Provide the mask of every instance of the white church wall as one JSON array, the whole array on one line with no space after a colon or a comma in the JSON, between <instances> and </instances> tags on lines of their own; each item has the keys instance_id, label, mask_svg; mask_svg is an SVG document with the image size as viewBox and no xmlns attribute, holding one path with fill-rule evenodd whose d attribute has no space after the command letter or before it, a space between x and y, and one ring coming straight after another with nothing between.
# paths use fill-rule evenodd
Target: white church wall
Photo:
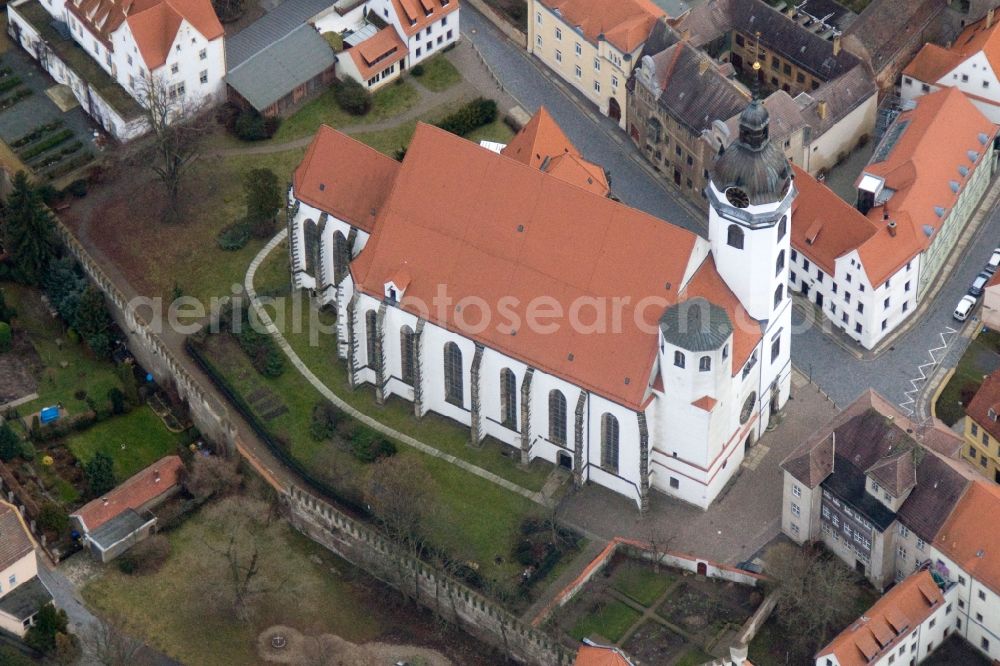
<instances>
[{"instance_id":1,"label":"white church wall","mask_svg":"<svg viewBox=\"0 0 1000 666\"><path fill-rule=\"evenodd\" d=\"M579 388L555 376L536 370L532 378L531 397L531 433L532 437L530 454L532 458L539 457L555 464L559 463L559 454L567 454L573 459L575 448L575 413L580 393ZM554 390L560 391L566 400L565 442L558 442L551 437L549 399L549 393Z\"/></svg>"},{"instance_id":2,"label":"white church wall","mask_svg":"<svg viewBox=\"0 0 1000 666\"><path fill-rule=\"evenodd\" d=\"M471 425L471 385L470 372L475 353L475 344L470 340L429 322L423 328L422 353L423 405L425 409L446 416L466 425ZM462 355L463 399L461 407L446 401L443 361L444 357L444 345L450 341L458 345Z\"/></svg>"},{"instance_id":3,"label":"white church wall","mask_svg":"<svg viewBox=\"0 0 1000 666\"><path fill-rule=\"evenodd\" d=\"M484 348L479 374L480 386L481 415L484 435L488 435L514 447L520 447L520 432L524 425L521 418L521 389L527 369L525 364L490 348ZM515 421L513 430L503 424L503 403L501 395L501 372L505 369L511 370L515 377L515 387L513 399Z\"/></svg>"},{"instance_id":4,"label":"white church wall","mask_svg":"<svg viewBox=\"0 0 1000 666\"><path fill-rule=\"evenodd\" d=\"M640 481L639 466L639 434L637 416L635 412L595 394L590 394L589 407L586 417L590 439L589 451L585 451L586 460L589 465L589 478L619 493L638 501ZM605 413L612 414L619 422L619 456L617 470L602 466L602 418Z\"/></svg>"}]
</instances>

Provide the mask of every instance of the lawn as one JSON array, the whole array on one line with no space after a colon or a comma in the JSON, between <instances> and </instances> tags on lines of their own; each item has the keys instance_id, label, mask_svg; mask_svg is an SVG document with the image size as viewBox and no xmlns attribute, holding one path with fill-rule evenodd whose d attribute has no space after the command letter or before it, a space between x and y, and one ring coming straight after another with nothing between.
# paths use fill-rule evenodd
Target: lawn
<instances>
[{"instance_id":1,"label":"lawn","mask_svg":"<svg viewBox=\"0 0 1000 666\"><path fill-rule=\"evenodd\" d=\"M428 456L400 444L398 455L415 467L423 467L432 476L436 510L426 529L432 543L462 559L477 562L484 577L514 583L522 569L510 556L521 522L526 516L539 514L542 510L531 501L461 469L444 460ZM288 364L283 374L276 378L266 378L256 372L245 355L229 335L215 335L208 338L206 353L217 370L224 373L231 385L250 403L249 396L267 393L286 407L288 411L264 423L280 441L287 442L291 454L318 477L349 496L362 498L372 468L337 446L313 440L309 433L312 408L322 397L307 381ZM263 422L263 410L254 409Z\"/></svg>"},{"instance_id":2,"label":"lawn","mask_svg":"<svg viewBox=\"0 0 1000 666\"><path fill-rule=\"evenodd\" d=\"M340 109L334 98L333 87L305 105L293 115L283 122L271 141L281 143L313 134L320 125L325 124L338 128L358 124L365 124L381 122L403 113L415 105L420 100L420 93L407 81L399 78L399 83L389 84L372 95L372 109L365 116L354 116Z\"/></svg>"},{"instance_id":3,"label":"lawn","mask_svg":"<svg viewBox=\"0 0 1000 666\"><path fill-rule=\"evenodd\" d=\"M235 516L242 522L242 516L227 501L206 506L168 535L172 552L164 567L154 574L127 576L110 567L83 589L84 600L102 612L126 616L128 630L173 658L191 666L260 663L254 649L257 633L278 622L309 634L332 633L357 643L393 636L447 644L464 642L460 636L436 634L440 629L402 605L387 603L384 589L361 572L292 529L283 519L254 525L260 573L256 580L265 588L251 622L240 623L218 598L227 578L225 553ZM255 506L257 501L239 497L239 502Z\"/></svg>"},{"instance_id":4,"label":"lawn","mask_svg":"<svg viewBox=\"0 0 1000 666\"><path fill-rule=\"evenodd\" d=\"M600 603L578 621L569 632L578 641L595 635L617 644L625 633L640 617L640 613L619 601L608 601Z\"/></svg>"},{"instance_id":5,"label":"lawn","mask_svg":"<svg viewBox=\"0 0 1000 666\"><path fill-rule=\"evenodd\" d=\"M965 408L983 381L983 377L1000 367L1000 331L985 331L973 340L960 360L953 375L941 393L935 405L936 416L950 426L965 416Z\"/></svg>"},{"instance_id":6,"label":"lawn","mask_svg":"<svg viewBox=\"0 0 1000 666\"><path fill-rule=\"evenodd\" d=\"M496 442L488 442L481 447L469 447L469 427L430 412L418 421L414 416L411 403L394 397L381 406L376 403L373 388L366 385L353 390L348 386L345 364L337 358L337 341L333 332L335 320L331 312L315 310L311 302L299 292L283 301L284 308L275 320L284 329L284 335L304 363L332 390L358 410L399 431L404 432L421 441L501 476L524 487L537 491L541 489L552 468L550 464L540 460L535 461L527 468L520 467L516 456L511 448ZM272 274L274 264L287 269L287 252L282 247L274 249L260 269ZM278 277L263 276L265 286L277 283ZM323 328L309 326L311 321L318 322Z\"/></svg>"},{"instance_id":7,"label":"lawn","mask_svg":"<svg viewBox=\"0 0 1000 666\"><path fill-rule=\"evenodd\" d=\"M645 607L650 607L659 599L670 585L676 580L675 576L664 570L657 573L649 566L634 565L629 561L616 567L612 582L613 587L623 594Z\"/></svg>"},{"instance_id":8,"label":"lawn","mask_svg":"<svg viewBox=\"0 0 1000 666\"><path fill-rule=\"evenodd\" d=\"M83 343L71 341L65 334L61 320L51 315L41 299L42 295L38 290L10 283L3 283L2 287L8 303L17 310L16 326L26 332L44 367L38 385L39 398L17 408L20 414L29 415L45 406L62 403L70 414L82 412L89 408L84 399L77 399L77 395L91 395L103 400L110 389L121 385L112 363L95 358Z\"/></svg>"},{"instance_id":9,"label":"lawn","mask_svg":"<svg viewBox=\"0 0 1000 666\"><path fill-rule=\"evenodd\" d=\"M81 463L88 462L99 450L114 459L115 476L121 482L164 456L177 452L177 448L182 442L182 436L169 431L158 416L145 404L124 415L111 418L84 431L67 437L64 443Z\"/></svg>"},{"instance_id":10,"label":"lawn","mask_svg":"<svg viewBox=\"0 0 1000 666\"><path fill-rule=\"evenodd\" d=\"M458 83L462 80L461 75L452 63L447 59L446 54L442 53L425 61L419 65L423 67L424 73L419 77L414 74L414 79L421 85L432 92L441 92Z\"/></svg>"}]
</instances>

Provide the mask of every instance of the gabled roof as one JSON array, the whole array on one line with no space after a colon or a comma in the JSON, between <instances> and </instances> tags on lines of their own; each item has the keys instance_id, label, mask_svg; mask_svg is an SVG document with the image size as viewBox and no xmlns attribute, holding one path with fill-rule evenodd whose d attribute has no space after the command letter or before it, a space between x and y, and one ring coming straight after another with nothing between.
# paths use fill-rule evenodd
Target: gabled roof
<instances>
[{"instance_id":1,"label":"gabled roof","mask_svg":"<svg viewBox=\"0 0 1000 666\"><path fill-rule=\"evenodd\" d=\"M293 173L293 184L296 198L353 226L370 233L373 229L377 213L388 197L401 166L398 162L338 131L322 124L311 142L300 164Z\"/></svg>"},{"instance_id":2,"label":"gabled roof","mask_svg":"<svg viewBox=\"0 0 1000 666\"><path fill-rule=\"evenodd\" d=\"M256 109L261 112L291 93L299 86L311 80L335 65L336 57L329 45L311 25L304 24L230 70L225 79L227 83Z\"/></svg>"},{"instance_id":3,"label":"gabled roof","mask_svg":"<svg viewBox=\"0 0 1000 666\"><path fill-rule=\"evenodd\" d=\"M595 44L603 38L623 53L631 53L645 42L656 20L665 15L665 11L648 0L615 0L611 2L604 0L541 0L543 5L558 12L567 24L579 30L590 43Z\"/></svg>"},{"instance_id":4,"label":"gabled roof","mask_svg":"<svg viewBox=\"0 0 1000 666\"><path fill-rule=\"evenodd\" d=\"M851 40L865 52L873 69L878 72L891 65L926 28L931 21L947 6L949 0L873 0L853 23L849 26L844 35L845 45Z\"/></svg>"},{"instance_id":5,"label":"gabled roof","mask_svg":"<svg viewBox=\"0 0 1000 666\"><path fill-rule=\"evenodd\" d=\"M891 452L868 468L866 474L877 482L894 497L900 497L911 490L917 483L916 469L919 449L915 447L913 449Z\"/></svg>"},{"instance_id":6,"label":"gabled roof","mask_svg":"<svg viewBox=\"0 0 1000 666\"><path fill-rule=\"evenodd\" d=\"M0 573L27 555L33 552L34 546L27 529L17 509L5 501L0 501Z\"/></svg>"},{"instance_id":7,"label":"gabled roof","mask_svg":"<svg viewBox=\"0 0 1000 666\"><path fill-rule=\"evenodd\" d=\"M603 196L610 191L605 171L600 166L583 159L582 155L563 132L543 105L531 119L512 139L500 153L517 161L550 174L562 180Z\"/></svg>"},{"instance_id":8,"label":"gabled roof","mask_svg":"<svg viewBox=\"0 0 1000 666\"><path fill-rule=\"evenodd\" d=\"M1000 371L995 371L987 376L966 409L966 415L974 421L996 439L1000 439L1000 394Z\"/></svg>"},{"instance_id":9,"label":"gabled roof","mask_svg":"<svg viewBox=\"0 0 1000 666\"><path fill-rule=\"evenodd\" d=\"M633 666L633 662L628 659L620 649L612 646L584 645L579 648L574 662L574 666Z\"/></svg>"},{"instance_id":10,"label":"gabled roof","mask_svg":"<svg viewBox=\"0 0 1000 666\"><path fill-rule=\"evenodd\" d=\"M864 666L874 662L899 645L901 641L932 615L944 602L943 593L927 570L921 570L906 578L888 591L860 618L836 637L816 655L817 659L825 656L834 655L839 666Z\"/></svg>"},{"instance_id":11,"label":"gabled roof","mask_svg":"<svg viewBox=\"0 0 1000 666\"><path fill-rule=\"evenodd\" d=\"M425 27L439 20L443 17L458 9L460 0L391 0L392 6L406 35L411 36L419 32Z\"/></svg>"},{"instance_id":12,"label":"gabled roof","mask_svg":"<svg viewBox=\"0 0 1000 666\"><path fill-rule=\"evenodd\" d=\"M367 80L392 65L404 59L408 53L406 45L399 36L395 28L390 25L378 31L374 36L345 51L351 57L363 79Z\"/></svg>"},{"instance_id":13,"label":"gabled roof","mask_svg":"<svg viewBox=\"0 0 1000 666\"><path fill-rule=\"evenodd\" d=\"M209 0L69 0L65 7L111 50L111 34L117 30L123 22L127 22L147 69L152 71L164 64L181 25L185 20L208 41L223 37L223 29Z\"/></svg>"},{"instance_id":14,"label":"gabled roof","mask_svg":"<svg viewBox=\"0 0 1000 666\"><path fill-rule=\"evenodd\" d=\"M935 547L944 553L971 576L1000 595L1000 532L983 521L990 521L1000 514L1000 485L980 479L974 481L943 526L934 542Z\"/></svg>"},{"instance_id":15,"label":"gabled roof","mask_svg":"<svg viewBox=\"0 0 1000 666\"><path fill-rule=\"evenodd\" d=\"M922 249L929 247L945 219L992 145L997 129L958 88L945 88L918 98L916 107L899 115L876 147L872 160L862 173L884 179L884 188L892 194L883 204L872 207L866 215L886 232L889 222L895 222L898 236ZM901 257L896 269L908 260Z\"/></svg>"},{"instance_id":16,"label":"gabled roof","mask_svg":"<svg viewBox=\"0 0 1000 666\"><path fill-rule=\"evenodd\" d=\"M357 288L381 300L386 280L405 264L412 280L399 306L439 325L633 409L641 409L649 392L649 383L658 350L656 321L663 309L647 307L645 325L638 325L632 304L651 298L664 307L676 301L687 275L693 272L692 253L702 240L690 232L612 200L593 194L432 126L419 124L387 201L381 207L373 236L351 267ZM461 314L455 305L467 297L483 300L492 307L507 296L518 299L512 310L524 321L521 311L538 296L555 300L566 314L577 299L629 298L621 313L621 332L576 330L562 318L555 331L525 326L515 328L509 317L494 318L485 328L471 326L479 315ZM448 303L428 309L441 287L447 288Z\"/></svg>"},{"instance_id":17,"label":"gabled roof","mask_svg":"<svg viewBox=\"0 0 1000 666\"><path fill-rule=\"evenodd\" d=\"M983 19L967 26L947 49L930 43L925 45L902 72L922 82L934 83L967 59L982 52L995 73L1000 73L1000 21Z\"/></svg>"},{"instance_id":18,"label":"gabled roof","mask_svg":"<svg viewBox=\"0 0 1000 666\"><path fill-rule=\"evenodd\" d=\"M123 482L110 492L89 502L71 515L80 518L86 533L94 531L123 512L139 508L176 487L180 482L180 475L184 465L176 454L162 458Z\"/></svg>"}]
</instances>

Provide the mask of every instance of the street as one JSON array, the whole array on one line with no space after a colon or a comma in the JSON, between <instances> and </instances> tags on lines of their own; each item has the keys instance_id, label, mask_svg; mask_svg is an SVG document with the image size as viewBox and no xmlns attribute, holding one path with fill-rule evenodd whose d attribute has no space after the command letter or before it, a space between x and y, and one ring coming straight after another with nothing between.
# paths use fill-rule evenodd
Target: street
<instances>
[{"instance_id":1,"label":"street","mask_svg":"<svg viewBox=\"0 0 1000 666\"><path fill-rule=\"evenodd\" d=\"M543 104L586 157L600 164L610 173L613 191L627 204L700 234L704 234L707 214L701 219L694 219L681 194L666 187L635 161L642 159L624 132L575 92L567 93L542 72L542 65L509 41L473 8L465 6L462 16L462 32L493 66L507 91L531 114ZM847 405L865 389L872 387L897 404L910 402L911 379L921 376L918 367L931 361L929 351L942 346L942 333L949 344L943 363L955 364L969 341L950 332L962 327L950 317L957 302L1000 241L1000 216L994 208L947 279L946 283L918 322L887 351L875 359L863 360L848 352L815 326L802 327L803 316L797 309L792 317L796 327L791 351L793 363L840 407Z\"/></svg>"}]
</instances>

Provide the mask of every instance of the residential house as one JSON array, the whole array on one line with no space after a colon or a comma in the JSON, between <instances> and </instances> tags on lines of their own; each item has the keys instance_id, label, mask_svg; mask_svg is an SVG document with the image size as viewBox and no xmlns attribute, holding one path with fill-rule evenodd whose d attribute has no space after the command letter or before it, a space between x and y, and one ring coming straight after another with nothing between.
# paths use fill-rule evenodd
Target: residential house
<instances>
[{"instance_id":1,"label":"residential house","mask_svg":"<svg viewBox=\"0 0 1000 666\"><path fill-rule=\"evenodd\" d=\"M790 285L848 337L867 349L875 349L913 314L978 205L995 170L994 127L958 89L947 89L922 97L914 108L898 116L874 151L873 157L858 179L858 208L854 209L803 171L795 170L800 194L793 226Z\"/></svg>"},{"instance_id":2,"label":"residential house","mask_svg":"<svg viewBox=\"0 0 1000 666\"><path fill-rule=\"evenodd\" d=\"M356 33L346 39L345 44L349 47L338 56L341 73L358 81L369 90L375 90L399 78L402 74L408 54L406 45L392 26L388 26L376 32L368 38L364 38L366 32Z\"/></svg>"},{"instance_id":3,"label":"residential house","mask_svg":"<svg viewBox=\"0 0 1000 666\"><path fill-rule=\"evenodd\" d=\"M148 128L141 109L152 91L172 103L189 107L209 106L222 101L225 95L224 79L226 68L223 29L209 0L17 0L6 5L11 35L59 83L68 85L83 108L110 134L120 140L128 140L144 133Z\"/></svg>"},{"instance_id":4,"label":"residential house","mask_svg":"<svg viewBox=\"0 0 1000 666\"><path fill-rule=\"evenodd\" d=\"M598 0L528 0L528 52L538 58L557 75L575 88L604 114L624 128L628 116L626 86L655 22L665 15L662 9L649 0L617 0L613 2Z\"/></svg>"},{"instance_id":5,"label":"residential house","mask_svg":"<svg viewBox=\"0 0 1000 666\"><path fill-rule=\"evenodd\" d=\"M901 98L905 102L916 100L922 96L946 88L957 88L966 94L974 105L993 123L1000 123L1000 28L1000 21L995 20L994 10L990 9L985 18L966 27L947 48L931 43L925 44L916 56L904 69L900 85Z\"/></svg>"},{"instance_id":6,"label":"residential house","mask_svg":"<svg viewBox=\"0 0 1000 666\"><path fill-rule=\"evenodd\" d=\"M943 525L971 483L975 473L957 458L963 440L938 421L926 426L913 423L881 396L870 389L804 442L781 463L784 471L782 531L799 544L818 540L881 589L906 576L931 557L930 546L940 534Z\"/></svg>"},{"instance_id":7,"label":"residential house","mask_svg":"<svg viewBox=\"0 0 1000 666\"><path fill-rule=\"evenodd\" d=\"M958 597L956 601L958 616L955 620L955 628L967 642L993 661L1000 659L1000 533L991 528L992 518L1000 514L1000 486L990 481L977 480L970 487L941 528L933 543L931 559L936 573L957 586Z\"/></svg>"},{"instance_id":8,"label":"residential house","mask_svg":"<svg viewBox=\"0 0 1000 666\"><path fill-rule=\"evenodd\" d=\"M0 628L21 638L33 623L39 610L53 601L51 593L37 576L37 561L34 543L19 511L9 503L0 500Z\"/></svg>"},{"instance_id":9,"label":"residential house","mask_svg":"<svg viewBox=\"0 0 1000 666\"><path fill-rule=\"evenodd\" d=\"M294 175L288 214L292 282L338 310L338 350L352 385L373 384L379 402L394 395L411 402L418 418L431 411L468 426L470 441L476 447L488 436L510 447L526 463L538 457L573 471L575 483L597 482L647 508L651 489L706 508L737 470L746 452L788 399L791 319L787 285L790 213L796 193L787 161L768 137L769 114L760 102L751 102L741 115L739 136L715 162L709 187L707 239L626 206L564 177L563 169L544 168L543 139L555 137L565 156L569 150L560 136L528 129L501 154L421 123L401 164L329 128L321 128ZM623 308L613 325L580 328L580 308L611 298ZM554 315L539 323L538 306ZM582 164L565 173L590 173Z\"/></svg>"},{"instance_id":10,"label":"residential house","mask_svg":"<svg viewBox=\"0 0 1000 666\"><path fill-rule=\"evenodd\" d=\"M225 78L229 100L242 107L249 107L268 117L286 117L329 87L334 82L337 59L328 43L311 25L303 24L229 70Z\"/></svg>"},{"instance_id":11,"label":"residential house","mask_svg":"<svg viewBox=\"0 0 1000 666\"><path fill-rule=\"evenodd\" d=\"M963 450L963 455L984 477L1000 484L1000 423L998 423L998 412L1000 412L1000 371L995 371L987 376L966 409L966 417L964 421L964 433L966 444Z\"/></svg>"},{"instance_id":12,"label":"residential house","mask_svg":"<svg viewBox=\"0 0 1000 666\"><path fill-rule=\"evenodd\" d=\"M996 330L1000 330L1000 271L997 271L991 278L985 286L982 303L982 307L979 314L981 320L984 326Z\"/></svg>"},{"instance_id":13,"label":"residential house","mask_svg":"<svg viewBox=\"0 0 1000 666\"><path fill-rule=\"evenodd\" d=\"M100 562L108 562L154 532L157 518L151 511L180 491L183 463L178 456L172 455L161 459L134 475L106 494L91 501L69 516L74 530L78 534L82 542Z\"/></svg>"},{"instance_id":14,"label":"residential house","mask_svg":"<svg viewBox=\"0 0 1000 666\"><path fill-rule=\"evenodd\" d=\"M754 85L771 117L771 138L792 162L813 174L823 172L839 161L857 145L868 140L874 128L877 106L877 88L863 61L840 47L839 36L827 39L759 0L709 0L675 21L660 20L654 26L628 89L628 130L633 141L660 172L694 202L703 203L710 166L720 149L735 141L739 110L752 93L746 85ZM759 71L752 69L756 61L762 66Z\"/></svg>"},{"instance_id":15,"label":"residential house","mask_svg":"<svg viewBox=\"0 0 1000 666\"><path fill-rule=\"evenodd\" d=\"M913 573L890 589L869 609L816 654L815 666L884 666L920 663L940 645L955 628L955 619L958 614L955 604L958 598L957 586L933 574L925 567Z\"/></svg>"}]
</instances>

